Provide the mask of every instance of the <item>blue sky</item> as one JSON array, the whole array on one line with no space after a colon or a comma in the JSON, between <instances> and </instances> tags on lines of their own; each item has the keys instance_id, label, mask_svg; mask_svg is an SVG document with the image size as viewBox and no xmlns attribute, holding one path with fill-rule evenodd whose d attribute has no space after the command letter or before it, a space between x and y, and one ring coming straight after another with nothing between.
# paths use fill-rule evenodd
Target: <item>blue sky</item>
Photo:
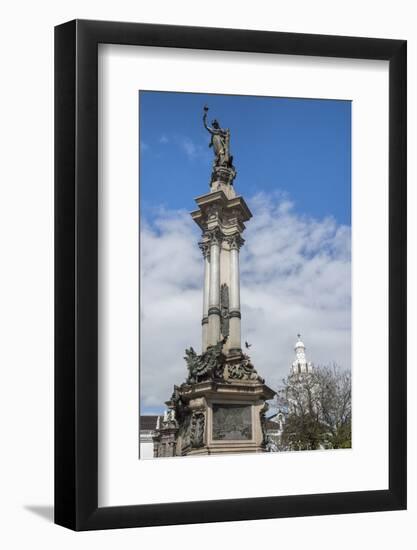
<instances>
[{"instance_id":1,"label":"blue sky","mask_svg":"<svg viewBox=\"0 0 417 550\"><path fill-rule=\"evenodd\" d=\"M171 209L194 209L193 197L206 193L213 153L208 149L209 137L202 124L203 104L209 105L209 121L215 118L231 130L231 148L238 174L235 184L240 195L252 196L261 190L267 192L279 190L289 195L299 211L311 216L320 218L331 215L340 223L351 225L351 101L235 96L160 92L139 92L141 153L140 172L142 214L146 215L148 208L163 205Z\"/></svg>"},{"instance_id":2,"label":"blue sky","mask_svg":"<svg viewBox=\"0 0 417 550\"><path fill-rule=\"evenodd\" d=\"M181 384L187 376L183 350L191 345L199 352L201 340L203 261L197 243L201 233L188 213L196 208L194 198L208 192L213 153L208 147L209 135L202 125L203 105L210 106L209 121L215 118L231 130L231 150L238 173L235 183L236 191L244 197L253 214L244 232L245 244L240 251L241 281L242 339L251 342L251 359L260 374L274 390L280 385L294 359L294 344L300 332L307 347L307 357L316 365L337 363L342 369L350 369L351 313L351 210L350 206L351 184L351 103L345 101L268 98L156 92L140 92L140 143L141 273L141 388L140 405L142 414L162 413L175 384Z\"/></svg>"}]
</instances>

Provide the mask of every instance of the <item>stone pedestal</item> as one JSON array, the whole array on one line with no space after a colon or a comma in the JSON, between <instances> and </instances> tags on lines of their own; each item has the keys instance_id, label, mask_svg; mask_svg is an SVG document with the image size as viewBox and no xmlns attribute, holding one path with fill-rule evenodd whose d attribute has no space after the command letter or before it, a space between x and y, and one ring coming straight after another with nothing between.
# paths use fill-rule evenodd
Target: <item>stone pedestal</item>
<instances>
[{"instance_id":1,"label":"stone pedestal","mask_svg":"<svg viewBox=\"0 0 417 550\"><path fill-rule=\"evenodd\" d=\"M179 421L179 428L176 443L176 456L193 455L204 455L218 453L232 453L265 452L264 416L266 411L265 400L273 398L275 392L260 381L237 381L231 382L222 382L208 381L190 385L184 384L179 390L177 396L181 401L182 413L178 409ZM174 408L176 404L172 401L167 403Z\"/></svg>"},{"instance_id":2,"label":"stone pedestal","mask_svg":"<svg viewBox=\"0 0 417 550\"><path fill-rule=\"evenodd\" d=\"M267 408L266 401L272 399L276 393L266 385L251 363L250 358L241 352L227 355L222 351L224 344L222 340L215 346L211 346L200 356L191 348L185 351L189 374L186 382L179 386L175 386L171 399L166 402L172 418L175 418L177 428L175 454L179 456L194 454L203 454L241 452L265 452L266 436L264 429L264 419Z\"/></svg>"}]
</instances>

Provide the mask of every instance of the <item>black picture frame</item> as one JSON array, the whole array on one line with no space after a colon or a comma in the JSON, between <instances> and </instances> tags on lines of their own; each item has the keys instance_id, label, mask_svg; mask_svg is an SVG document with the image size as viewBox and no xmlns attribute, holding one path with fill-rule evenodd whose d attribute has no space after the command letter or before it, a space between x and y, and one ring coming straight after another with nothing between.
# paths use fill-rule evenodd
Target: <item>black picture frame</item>
<instances>
[{"instance_id":1,"label":"black picture frame","mask_svg":"<svg viewBox=\"0 0 417 550\"><path fill-rule=\"evenodd\" d=\"M205 28L97 21L75 20L55 27L55 523L76 530L86 530L317 515L406 509L406 41L212 28ZM98 507L98 348L98 288L98 45L103 43L328 57L385 60L389 62L389 472L389 489L383 490L286 496L112 507Z\"/></svg>"}]
</instances>

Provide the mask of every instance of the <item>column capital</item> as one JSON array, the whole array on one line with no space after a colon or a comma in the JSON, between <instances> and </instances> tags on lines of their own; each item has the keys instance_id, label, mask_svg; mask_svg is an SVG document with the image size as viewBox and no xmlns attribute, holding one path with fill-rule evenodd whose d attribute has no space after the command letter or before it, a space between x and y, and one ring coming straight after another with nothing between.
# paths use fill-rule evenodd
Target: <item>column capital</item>
<instances>
[{"instance_id":1,"label":"column capital","mask_svg":"<svg viewBox=\"0 0 417 550\"><path fill-rule=\"evenodd\" d=\"M239 232L235 234L227 237L226 240L228 243L231 249L239 250L242 245L243 245L245 241L244 240L241 236Z\"/></svg>"},{"instance_id":2,"label":"column capital","mask_svg":"<svg viewBox=\"0 0 417 550\"><path fill-rule=\"evenodd\" d=\"M220 244L224 240L224 236L220 229L217 226L216 228L209 230L205 231L204 236L206 238L205 242L209 245L216 244Z\"/></svg>"},{"instance_id":3,"label":"column capital","mask_svg":"<svg viewBox=\"0 0 417 550\"><path fill-rule=\"evenodd\" d=\"M202 241L198 243L198 245L201 251L204 258L206 258L210 256L210 243L207 241Z\"/></svg>"}]
</instances>

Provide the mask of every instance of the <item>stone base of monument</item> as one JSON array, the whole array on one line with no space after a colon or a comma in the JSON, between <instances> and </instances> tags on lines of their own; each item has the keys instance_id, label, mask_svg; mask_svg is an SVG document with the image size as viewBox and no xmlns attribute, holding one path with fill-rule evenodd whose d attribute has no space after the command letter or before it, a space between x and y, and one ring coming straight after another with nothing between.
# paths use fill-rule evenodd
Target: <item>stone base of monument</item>
<instances>
[{"instance_id":1,"label":"stone base of monument","mask_svg":"<svg viewBox=\"0 0 417 550\"><path fill-rule=\"evenodd\" d=\"M176 443L176 456L193 455L205 455L217 453L234 453L265 452L265 432L264 428L265 414L267 409L266 400L272 399L275 392L259 380L255 381L240 381L236 380L228 382L212 380L189 385L185 384L178 388L178 397L181 401L183 413L182 417L178 418L179 426Z\"/></svg>"},{"instance_id":2,"label":"stone base of monument","mask_svg":"<svg viewBox=\"0 0 417 550\"><path fill-rule=\"evenodd\" d=\"M186 350L186 359L188 370L188 378L179 386L175 386L170 400L166 402L168 408L161 425L154 435L155 456L176 456L205 455L219 453L249 453L265 452L267 443L265 414L268 409L267 401L274 397L275 392L267 386L252 364L249 356L243 353L240 348L230 348L226 354L223 350L227 336L214 346L210 346L199 356L192 347Z\"/></svg>"}]
</instances>

